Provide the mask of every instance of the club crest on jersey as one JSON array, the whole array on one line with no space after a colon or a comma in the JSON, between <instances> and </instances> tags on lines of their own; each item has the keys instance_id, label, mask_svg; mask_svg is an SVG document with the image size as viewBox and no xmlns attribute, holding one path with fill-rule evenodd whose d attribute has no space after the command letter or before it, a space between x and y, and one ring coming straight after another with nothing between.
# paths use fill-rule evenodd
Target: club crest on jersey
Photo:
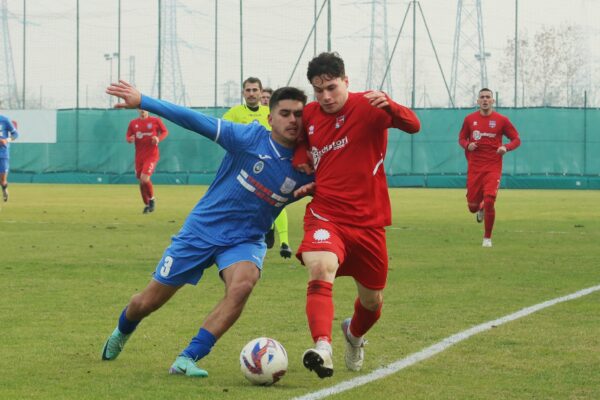
<instances>
[{"instance_id":1,"label":"club crest on jersey","mask_svg":"<svg viewBox=\"0 0 600 400\"><path fill-rule=\"evenodd\" d=\"M147 129L151 130L152 128L152 123L148 123L147 125Z\"/></svg>"},{"instance_id":2,"label":"club crest on jersey","mask_svg":"<svg viewBox=\"0 0 600 400\"><path fill-rule=\"evenodd\" d=\"M330 239L331 235L329 231L325 229L317 229L313 234L313 239L317 241L318 242L324 242Z\"/></svg>"},{"instance_id":3,"label":"club crest on jersey","mask_svg":"<svg viewBox=\"0 0 600 400\"><path fill-rule=\"evenodd\" d=\"M259 161L255 163L253 167L253 172L256 174L258 174L262 172L264 168L264 163L263 161Z\"/></svg>"},{"instance_id":4,"label":"club crest on jersey","mask_svg":"<svg viewBox=\"0 0 600 400\"><path fill-rule=\"evenodd\" d=\"M292 191L296 185L296 181L288 177L286 177L283 183L280 188L281 193L288 194L292 192Z\"/></svg>"},{"instance_id":5,"label":"club crest on jersey","mask_svg":"<svg viewBox=\"0 0 600 400\"><path fill-rule=\"evenodd\" d=\"M313 135L314 133L314 125L310 125L308 129L308 135Z\"/></svg>"},{"instance_id":6,"label":"club crest on jersey","mask_svg":"<svg viewBox=\"0 0 600 400\"><path fill-rule=\"evenodd\" d=\"M337 129L341 128L344 124L345 120L345 115L343 115L338 117L337 116L336 121L335 128Z\"/></svg>"},{"instance_id":7,"label":"club crest on jersey","mask_svg":"<svg viewBox=\"0 0 600 400\"><path fill-rule=\"evenodd\" d=\"M480 140L481 136L481 134L479 130L475 130L474 132L473 130L473 138L476 140Z\"/></svg>"},{"instance_id":8,"label":"club crest on jersey","mask_svg":"<svg viewBox=\"0 0 600 400\"><path fill-rule=\"evenodd\" d=\"M489 127L491 128L495 128L496 126L496 121L494 120L490 120L489 123Z\"/></svg>"}]
</instances>

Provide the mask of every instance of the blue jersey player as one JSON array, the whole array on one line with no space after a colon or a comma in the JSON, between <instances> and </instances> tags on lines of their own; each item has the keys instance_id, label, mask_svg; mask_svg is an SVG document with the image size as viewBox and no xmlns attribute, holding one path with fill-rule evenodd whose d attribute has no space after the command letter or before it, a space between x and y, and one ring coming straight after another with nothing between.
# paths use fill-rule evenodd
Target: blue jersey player
<instances>
[{"instance_id":1,"label":"blue jersey player","mask_svg":"<svg viewBox=\"0 0 600 400\"><path fill-rule=\"evenodd\" d=\"M0 185L2 189L2 193L4 202L8 201L8 185L7 178L9 170L9 143L17 139L19 135L12 121L4 116L0 115Z\"/></svg>"},{"instance_id":2,"label":"blue jersey player","mask_svg":"<svg viewBox=\"0 0 600 400\"><path fill-rule=\"evenodd\" d=\"M184 284L197 284L205 270L215 264L225 285L225 296L206 317L198 333L176 359L169 370L170 374L182 374L195 377L205 377L209 374L195 363L207 355L216 342L238 319L247 300L259 278L266 249L264 236L284 206L296 200L293 192L312 181L312 177L296 171L291 163L294 148L301 131L301 115L307 98L301 90L289 87L280 88L272 95L269 122L272 127L271 133L258 123L242 125L210 117L183 107L141 95L139 91L124 81L110 85L106 92L125 101L115 106L121 108L141 108L167 119L185 128L197 132L214 141L227 151L210 188L188 216L183 226L164 253L148 286L141 293L135 294L120 315L117 327L107 340L102 353L102 360L115 360L142 319L165 304Z\"/></svg>"}]
</instances>

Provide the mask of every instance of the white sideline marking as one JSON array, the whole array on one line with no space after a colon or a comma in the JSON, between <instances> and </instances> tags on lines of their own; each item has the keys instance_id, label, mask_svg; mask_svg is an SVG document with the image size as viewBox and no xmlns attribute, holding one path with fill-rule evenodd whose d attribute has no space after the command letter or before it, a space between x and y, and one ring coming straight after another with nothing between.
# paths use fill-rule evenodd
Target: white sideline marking
<instances>
[{"instance_id":1,"label":"white sideline marking","mask_svg":"<svg viewBox=\"0 0 600 400\"><path fill-rule=\"evenodd\" d=\"M387 366L379 368L368 374L345 381L331 387L291 399L294 400L315 400L346 391L385 377L433 356L445 350L451 346L464 340L469 338L474 335L514 320L518 319L559 303L564 302L578 298L600 290L600 284L562 297L557 298L522 309L514 313L492 321L486 322L446 338L439 342L416 353L411 354L405 358L392 363Z\"/></svg>"}]
</instances>

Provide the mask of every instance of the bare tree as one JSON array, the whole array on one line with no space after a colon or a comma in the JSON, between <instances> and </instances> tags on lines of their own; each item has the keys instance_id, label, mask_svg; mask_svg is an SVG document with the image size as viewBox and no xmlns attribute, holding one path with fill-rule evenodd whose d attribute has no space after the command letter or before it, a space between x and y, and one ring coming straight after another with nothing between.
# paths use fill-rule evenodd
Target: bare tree
<instances>
[{"instance_id":1,"label":"bare tree","mask_svg":"<svg viewBox=\"0 0 600 400\"><path fill-rule=\"evenodd\" d=\"M526 32L520 34L518 66L518 78L520 106L579 106L583 104L583 92L589 85L589 61L585 56L584 33L580 27L569 25L565 25L557 27L544 27L530 38ZM514 40L509 40L504 52L505 56L500 63L500 70L504 72L500 80L503 89L508 93L512 92L514 81Z\"/></svg>"}]
</instances>

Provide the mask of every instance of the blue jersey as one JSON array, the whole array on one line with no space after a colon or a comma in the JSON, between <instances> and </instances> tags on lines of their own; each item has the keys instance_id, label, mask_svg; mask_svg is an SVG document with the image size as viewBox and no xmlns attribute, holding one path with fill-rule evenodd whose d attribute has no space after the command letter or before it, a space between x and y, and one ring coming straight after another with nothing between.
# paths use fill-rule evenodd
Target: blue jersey
<instances>
[{"instance_id":1,"label":"blue jersey","mask_svg":"<svg viewBox=\"0 0 600 400\"><path fill-rule=\"evenodd\" d=\"M201 237L206 241L215 245L226 246L249 241L263 240L265 234L271 227L274 220L285 206L297 200L293 195L293 191L303 185L313 181L313 177L297 171L292 166L293 149L284 147L272 140L270 132L260 124L243 125L210 117L184 107L148 97L142 96L140 108L165 118L185 128L198 133L214 141L226 150L226 154L208 191L196 205L186 220L183 229Z\"/></svg>"},{"instance_id":2,"label":"blue jersey","mask_svg":"<svg viewBox=\"0 0 600 400\"><path fill-rule=\"evenodd\" d=\"M17 131L12 123L9 119L4 116L0 115L0 139L6 139L10 138L14 141L19 136ZM5 144L0 144L0 158L9 158L9 144L8 142Z\"/></svg>"}]
</instances>

